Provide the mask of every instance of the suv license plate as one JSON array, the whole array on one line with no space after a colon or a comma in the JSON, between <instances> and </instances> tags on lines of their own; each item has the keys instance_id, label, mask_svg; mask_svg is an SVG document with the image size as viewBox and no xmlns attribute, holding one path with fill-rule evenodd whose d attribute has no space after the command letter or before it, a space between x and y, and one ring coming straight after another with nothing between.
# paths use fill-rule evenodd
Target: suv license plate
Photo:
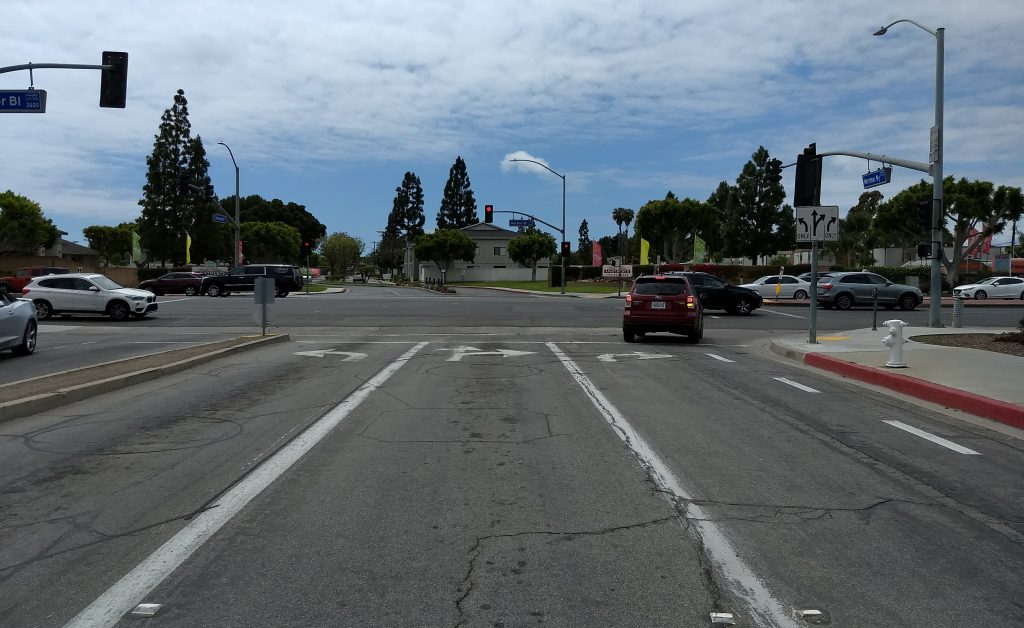
<instances>
[{"instance_id":1,"label":"suv license plate","mask_svg":"<svg viewBox=\"0 0 1024 628\"><path fill-rule=\"evenodd\" d=\"M655 301L651 303L651 309L666 309L666 302L660 301Z\"/></svg>"}]
</instances>

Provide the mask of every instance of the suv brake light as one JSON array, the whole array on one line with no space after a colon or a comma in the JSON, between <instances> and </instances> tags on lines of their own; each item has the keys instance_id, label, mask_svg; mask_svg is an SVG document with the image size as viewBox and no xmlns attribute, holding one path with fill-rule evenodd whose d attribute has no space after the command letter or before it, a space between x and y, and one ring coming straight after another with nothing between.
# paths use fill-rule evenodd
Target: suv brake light
<instances>
[{"instance_id":1,"label":"suv brake light","mask_svg":"<svg viewBox=\"0 0 1024 628\"><path fill-rule=\"evenodd\" d=\"M692 296L687 296L686 301L688 310L689 309L694 309L695 307L695 300L693 296L691 295Z\"/></svg>"},{"instance_id":2,"label":"suv brake light","mask_svg":"<svg viewBox=\"0 0 1024 628\"><path fill-rule=\"evenodd\" d=\"M631 307L631 306L633 299L632 294L627 294L625 298L625 307L627 308Z\"/></svg>"},{"instance_id":3,"label":"suv brake light","mask_svg":"<svg viewBox=\"0 0 1024 628\"><path fill-rule=\"evenodd\" d=\"M27 295L29 292L30 291L28 287L26 285L26 287L22 289L22 291L23 295Z\"/></svg>"}]
</instances>

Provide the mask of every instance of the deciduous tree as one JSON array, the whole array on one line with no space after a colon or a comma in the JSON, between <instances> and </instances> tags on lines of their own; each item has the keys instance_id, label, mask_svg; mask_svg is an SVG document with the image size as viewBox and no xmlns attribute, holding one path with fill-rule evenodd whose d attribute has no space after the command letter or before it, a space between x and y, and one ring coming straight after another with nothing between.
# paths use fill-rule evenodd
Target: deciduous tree
<instances>
[{"instance_id":1,"label":"deciduous tree","mask_svg":"<svg viewBox=\"0 0 1024 628\"><path fill-rule=\"evenodd\" d=\"M477 248L476 242L460 230L438 230L430 234L422 234L415 239L415 254L417 258L435 263L440 271L444 274L450 269L452 263L458 260L470 262L474 260Z\"/></svg>"},{"instance_id":2,"label":"deciduous tree","mask_svg":"<svg viewBox=\"0 0 1024 628\"><path fill-rule=\"evenodd\" d=\"M271 263L275 262L288 263L298 262L301 254L301 238L299 232L293 226L278 222L250 222L242 223L240 229L241 237L246 243L245 257L248 262L260 262Z\"/></svg>"},{"instance_id":3,"label":"deciduous tree","mask_svg":"<svg viewBox=\"0 0 1024 628\"><path fill-rule=\"evenodd\" d=\"M330 276L340 276L362 256L364 245L362 240L343 232L336 232L327 237L320 246L320 253L322 261L327 265Z\"/></svg>"},{"instance_id":4,"label":"deciduous tree","mask_svg":"<svg viewBox=\"0 0 1024 628\"><path fill-rule=\"evenodd\" d=\"M557 252L555 238L547 233L535 232L517 236L508 242L508 254L510 259L531 269L531 280L536 281L537 264L540 260L554 256Z\"/></svg>"},{"instance_id":5,"label":"deciduous tree","mask_svg":"<svg viewBox=\"0 0 1024 628\"><path fill-rule=\"evenodd\" d=\"M60 232L50 219L45 217L39 204L26 197L9 190L0 193L0 255L11 254L34 253L39 247L51 247L59 238Z\"/></svg>"}]
</instances>

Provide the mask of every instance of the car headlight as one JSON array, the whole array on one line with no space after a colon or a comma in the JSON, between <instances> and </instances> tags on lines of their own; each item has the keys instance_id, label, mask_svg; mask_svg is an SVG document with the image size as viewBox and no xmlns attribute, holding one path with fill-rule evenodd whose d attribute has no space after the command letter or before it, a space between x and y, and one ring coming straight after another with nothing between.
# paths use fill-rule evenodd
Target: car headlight
<instances>
[{"instance_id":1,"label":"car headlight","mask_svg":"<svg viewBox=\"0 0 1024 628\"><path fill-rule=\"evenodd\" d=\"M132 296L131 295L130 300L135 301L144 301L148 298L147 297L141 296Z\"/></svg>"}]
</instances>

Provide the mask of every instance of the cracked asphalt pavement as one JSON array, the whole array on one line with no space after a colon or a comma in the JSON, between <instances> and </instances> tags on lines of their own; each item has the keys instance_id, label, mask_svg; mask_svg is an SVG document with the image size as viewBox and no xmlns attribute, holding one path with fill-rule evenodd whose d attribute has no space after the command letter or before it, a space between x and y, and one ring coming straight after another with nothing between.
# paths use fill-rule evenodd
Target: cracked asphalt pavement
<instances>
[{"instance_id":1,"label":"cracked asphalt pavement","mask_svg":"<svg viewBox=\"0 0 1024 628\"><path fill-rule=\"evenodd\" d=\"M615 329L402 327L288 329L293 341L219 359L194 369L0 425L0 626L63 626L99 600L114 605L110 621L70 625L172 626L709 626L711 612L732 613L738 626L800 626L799 611L813 608L839 626L918 626L1016 625L1024 622L1024 439L963 421L775 359L764 349L764 332L733 328L723 319L709 321L702 345L666 336L626 347ZM967 456L891 426L884 420L898 420L978 452ZM164 553L198 525L210 534L173 555ZM148 581L136 568L155 555L168 571ZM267 485L241 502L231 500L262 472ZM163 605L153 618L130 617L131 607L142 602ZM240 505L213 528L209 521L233 503ZM139 583L131 596L118 593L124 581ZM306 447L292 462L279 462L300 445ZM779 377L801 383L814 393L780 383Z\"/></svg>"}]
</instances>

